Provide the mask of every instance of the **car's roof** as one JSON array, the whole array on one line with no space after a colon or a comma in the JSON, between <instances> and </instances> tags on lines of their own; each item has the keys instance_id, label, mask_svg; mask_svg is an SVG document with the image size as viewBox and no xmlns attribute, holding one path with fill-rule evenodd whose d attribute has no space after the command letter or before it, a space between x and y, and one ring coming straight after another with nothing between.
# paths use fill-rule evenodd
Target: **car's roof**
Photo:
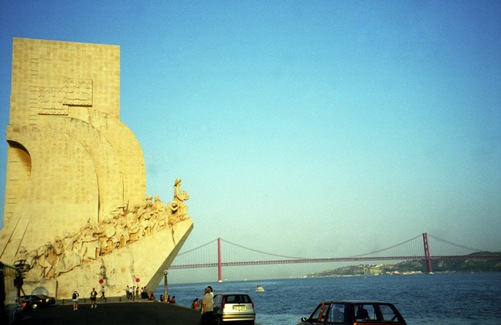
<instances>
[{"instance_id":1,"label":"car's roof","mask_svg":"<svg viewBox=\"0 0 501 325\"><path fill-rule=\"evenodd\" d=\"M319 303L319 304L323 303L324 304L332 304L330 303L337 304L375 304L373 303L380 304L388 304L393 305L393 303L388 302L384 301L370 300L333 300L329 301L324 301Z\"/></svg>"}]
</instances>

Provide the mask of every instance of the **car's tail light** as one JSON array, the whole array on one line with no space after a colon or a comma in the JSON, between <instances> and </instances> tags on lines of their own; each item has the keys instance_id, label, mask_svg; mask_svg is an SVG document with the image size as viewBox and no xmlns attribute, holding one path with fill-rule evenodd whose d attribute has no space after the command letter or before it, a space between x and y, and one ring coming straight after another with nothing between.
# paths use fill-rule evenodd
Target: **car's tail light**
<instances>
[{"instance_id":1,"label":"car's tail light","mask_svg":"<svg viewBox=\"0 0 501 325\"><path fill-rule=\"evenodd\" d=\"M222 299L221 306L221 310L224 310L225 305L226 301L226 299L225 295Z\"/></svg>"},{"instance_id":2,"label":"car's tail light","mask_svg":"<svg viewBox=\"0 0 501 325\"><path fill-rule=\"evenodd\" d=\"M25 311L27 308L27 302L26 301L22 301L22 307Z\"/></svg>"}]
</instances>

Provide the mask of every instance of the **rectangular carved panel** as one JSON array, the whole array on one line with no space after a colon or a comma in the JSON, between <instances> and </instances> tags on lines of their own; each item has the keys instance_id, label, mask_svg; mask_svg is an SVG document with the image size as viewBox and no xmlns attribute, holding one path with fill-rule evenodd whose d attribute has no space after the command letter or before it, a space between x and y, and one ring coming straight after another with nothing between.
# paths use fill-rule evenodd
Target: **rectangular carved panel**
<instances>
[{"instance_id":1,"label":"rectangular carved panel","mask_svg":"<svg viewBox=\"0 0 501 325\"><path fill-rule=\"evenodd\" d=\"M64 102L65 105L74 106L92 106L92 102L93 90L92 80L65 79L64 84L64 91L65 95Z\"/></svg>"},{"instance_id":2,"label":"rectangular carved panel","mask_svg":"<svg viewBox=\"0 0 501 325\"><path fill-rule=\"evenodd\" d=\"M67 115L68 111L67 106L63 106L64 96L64 90L60 88L54 87L40 87L38 90L38 105L39 109L38 114L43 115Z\"/></svg>"}]
</instances>

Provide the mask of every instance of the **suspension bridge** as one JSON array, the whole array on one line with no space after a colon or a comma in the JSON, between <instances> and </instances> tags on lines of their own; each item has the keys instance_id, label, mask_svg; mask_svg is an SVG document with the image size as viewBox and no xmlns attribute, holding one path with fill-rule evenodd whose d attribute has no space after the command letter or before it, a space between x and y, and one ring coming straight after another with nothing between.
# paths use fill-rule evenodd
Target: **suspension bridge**
<instances>
[{"instance_id":1,"label":"suspension bridge","mask_svg":"<svg viewBox=\"0 0 501 325\"><path fill-rule=\"evenodd\" d=\"M469 247L438 238L427 233L423 233L397 244L381 249L376 250L368 253L345 257L331 257L311 258L288 256L254 249L219 238L189 250L179 253L169 270L180 269L205 268L218 268L218 281L222 281L222 267L283 264L312 263L343 262L378 261L387 261L424 260L426 264L426 273L433 273L432 260L450 260L467 259L488 260L501 260L501 255L493 255L478 249ZM225 260L223 261L223 247L222 243L232 248L224 251ZM433 255L431 249L430 240L433 244ZM245 251L243 257L241 251Z\"/></svg>"}]
</instances>

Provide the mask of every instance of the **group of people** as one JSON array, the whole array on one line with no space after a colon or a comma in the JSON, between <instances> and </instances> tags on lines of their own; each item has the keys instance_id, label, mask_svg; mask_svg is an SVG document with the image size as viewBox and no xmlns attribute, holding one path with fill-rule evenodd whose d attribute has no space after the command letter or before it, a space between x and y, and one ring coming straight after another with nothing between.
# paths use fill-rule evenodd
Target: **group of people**
<instances>
[{"instance_id":1,"label":"group of people","mask_svg":"<svg viewBox=\"0 0 501 325\"><path fill-rule=\"evenodd\" d=\"M139 287L133 286L127 286L127 288L125 288L125 294L127 298L127 300L136 300L136 298L139 298L139 290L142 290L141 291L141 299L150 299L153 294L153 292L150 296L146 290L146 287L141 287L143 288L139 289Z\"/></svg>"},{"instance_id":2,"label":"group of people","mask_svg":"<svg viewBox=\"0 0 501 325\"><path fill-rule=\"evenodd\" d=\"M135 297L139 297L139 287L131 286L132 287L127 286L126 291L126 295L128 300L135 300ZM97 299L98 293L95 288L92 288L90 295L91 308L97 308ZM155 297L152 292L149 296L146 290L146 287L141 287L141 299L147 299L151 301L155 301ZM72 295L73 307L74 311L78 310L79 294L76 288ZM164 299L163 295L160 295L160 302L166 302L176 304L176 296L167 296L167 300ZM105 294L105 290L104 286L101 286L101 295L100 299L106 299Z\"/></svg>"},{"instance_id":3,"label":"group of people","mask_svg":"<svg viewBox=\"0 0 501 325\"><path fill-rule=\"evenodd\" d=\"M160 302L165 302L173 304L177 303L176 302L176 297L174 296L170 297L168 294L167 299L162 295L160 295Z\"/></svg>"},{"instance_id":4,"label":"group of people","mask_svg":"<svg viewBox=\"0 0 501 325\"><path fill-rule=\"evenodd\" d=\"M201 324L213 324L213 308L214 302L213 298L214 296L212 287L208 286L204 291L204 295L200 302L198 298L194 299L191 307L196 310L200 309L201 315ZM132 287L127 286L126 291L127 300L134 300L136 296L139 297L139 287L131 286ZM98 293L94 287L90 293L91 310L97 308L97 299ZM76 288L72 294L73 308L74 311L78 310L79 300L79 294ZM154 293L148 296L146 290L146 286L141 289L141 298L155 301ZM167 300L163 295L160 295L160 301L176 304L176 296L167 296ZM101 295L100 299L106 299L104 286L101 286Z\"/></svg>"},{"instance_id":5,"label":"group of people","mask_svg":"<svg viewBox=\"0 0 501 325\"><path fill-rule=\"evenodd\" d=\"M127 300L134 300L137 298L146 299L152 301L156 301L156 300L152 291L149 295L146 287L141 287L141 288L134 286L127 286L125 290L126 292L126 296ZM169 297L171 296L167 296L167 300L163 295L160 295L159 300L161 302L176 303L176 298L175 296Z\"/></svg>"},{"instance_id":6,"label":"group of people","mask_svg":"<svg viewBox=\"0 0 501 325\"><path fill-rule=\"evenodd\" d=\"M202 299L195 298L192 303L192 308L196 310L200 309L201 315L201 325L209 324L213 325L213 320L214 296L212 287L209 286L204 289L204 294ZM127 300L133 300L139 296L139 287L131 286L127 286L126 290ZM90 293L91 309L97 308L97 299L98 293L94 287ZM74 311L78 310L78 306L79 294L76 288L72 295L73 307ZM141 298L152 300L156 300L152 292L148 297L145 286L141 290ZM176 303L176 296L167 296L167 300L162 294L159 301L163 302ZM101 299L106 299L105 297L104 286L101 286Z\"/></svg>"},{"instance_id":7,"label":"group of people","mask_svg":"<svg viewBox=\"0 0 501 325\"><path fill-rule=\"evenodd\" d=\"M92 288L92 292L91 290L90 295L91 308L95 309L96 307L97 309L97 300L98 292L94 289L96 288ZM75 289L72 295L73 307L74 311L78 310L79 292ZM100 299L106 299L105 297L105 293L104 286L102 286L101 289L101 295Z\"/></svg>"}]
</instances>

